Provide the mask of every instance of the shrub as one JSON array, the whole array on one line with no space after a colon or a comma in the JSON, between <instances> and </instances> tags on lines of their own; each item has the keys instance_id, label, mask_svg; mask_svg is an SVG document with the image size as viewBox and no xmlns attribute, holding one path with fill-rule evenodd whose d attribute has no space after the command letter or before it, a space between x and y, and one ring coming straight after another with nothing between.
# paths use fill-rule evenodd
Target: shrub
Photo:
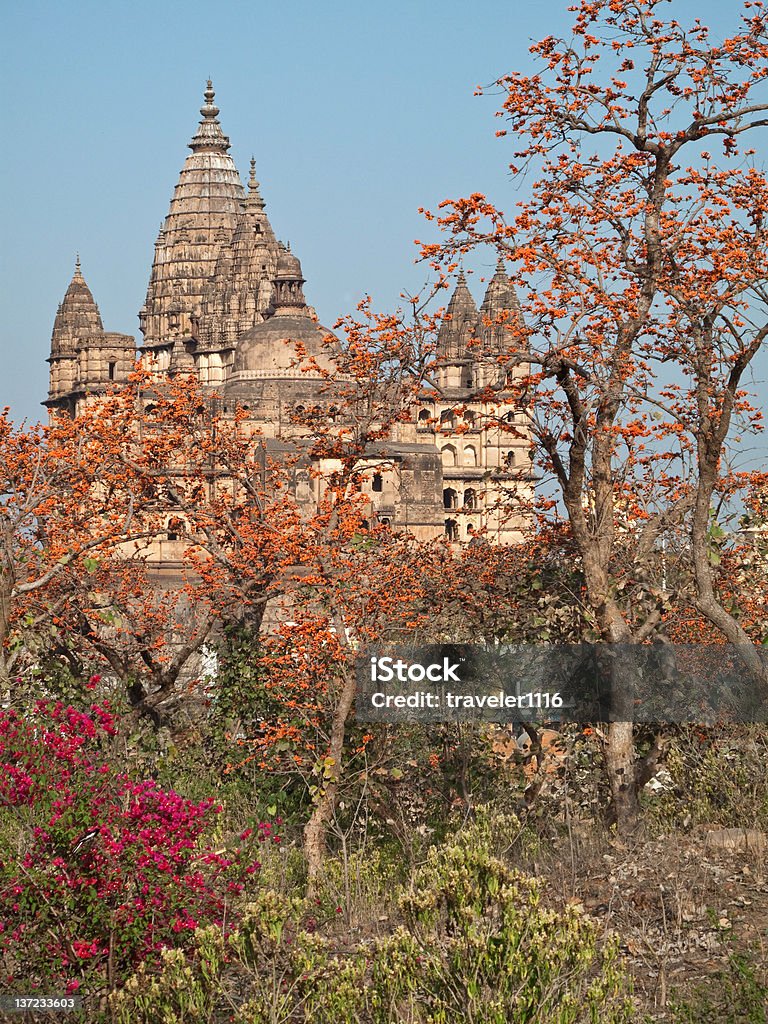
<instances>
[{"instance_id":1,"label":"shrub","mask_svg":"<svg viewBox=\"0 0 768 1024\"><path fill-rule=\"evenodd\" d=\"M213 849L206 839L214 829L219 809L210 798L195 803L148 780L135 780L114 768L107 749L117 727L107 705L93 705L86 713L64 705L39 702L31 715L23 716L12 711L0 713L0 796L4 843L0 851L0 951L5 985L23 977L27 991L36 986L76 992L84 981L88 990L114 986L131 973L142 959L155 957L165 947L187 945L197 927L213 923L225 929L233 923L233 907L248 878L259 870L253 855L257 839L270 839L273 831L267 822L243 833L233 849Z\"/></svg>"},{"instance_id":2,"label":"shrub","mask_svg":"<svg viewBox=\"0 0 768 1024\"><path fill-rule=\"evenodd\" d=\"M633 1014L614 939L599 945L597 926L574 906L558 911L545 907L540 883L514 871L489 853L489 830L483 825L467 830L448 845L434 849L401 898L403 921L393 934L381 940L334 944L314 931L304 903L265 890L249 908L238 930L226 936L211 929L196 933L195 945L185 960L180 953L167 954L160 973L144 966L111 1003L119 1024L148 1024L160 1020L175 1024L189 1021L192 1005L199 1021L213 1021L229 1006L238 1007L232 1019L239 1024L285 1021L329 1024L485 1024L626 1024Z\"/></svg>"}]
</instances>

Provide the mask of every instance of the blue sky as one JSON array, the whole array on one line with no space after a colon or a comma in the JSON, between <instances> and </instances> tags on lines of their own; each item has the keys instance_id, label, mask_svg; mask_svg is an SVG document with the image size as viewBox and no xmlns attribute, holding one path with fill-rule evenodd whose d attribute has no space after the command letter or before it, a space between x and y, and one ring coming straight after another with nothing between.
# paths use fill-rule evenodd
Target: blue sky
<instances>
[{"instance_id":1,"label":"blue sky","mask_svg":"<svg viewBox=\"0 0 768 1024\"><path fill-rule=\"evenodd\" d=\"M296 0L291 4L223 2L58 2L29 0L4 7L0 48L4 77L4 158L0 171L3 250L0 280L0 406L10 405L17 417L39 418L47 389L47 363L53 316L71 277L76 251L108 330L138 334L137 312L144 300L155 239L197 123L206 77L213 77L222 124L244 181L252 153L273 227L303 261L307 297L327 326L370 291L378 308L392 308L403 289L416 290L426 277L412 240L431 235L417 208L473 191L486 192L504 209L515 202L506 171L512 145L494 137L496 100L472 94L507 71L528 69L530 41L551 33L566 34L573 18L559 0L396 1L385 4ZM709 0L672 0L668 10L684 22L699 16L716 31L734 26L733 6Z\"/></svg>"}]
</instances>

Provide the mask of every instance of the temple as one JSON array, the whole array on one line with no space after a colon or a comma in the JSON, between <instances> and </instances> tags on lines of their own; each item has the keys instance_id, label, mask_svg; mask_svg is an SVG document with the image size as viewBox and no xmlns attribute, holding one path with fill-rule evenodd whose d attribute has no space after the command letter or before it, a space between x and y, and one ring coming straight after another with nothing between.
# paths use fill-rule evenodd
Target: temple
<instances>
[{"instance_id":1,"label":"temple","mask_svg":"<svg viewBox=\"0 0 768 1024\"><path fill-rule=\"evenodd\" d=\"M325 381L334 370L334 338L306 302L301 261L274 235L252 159L246 188L229 152L230 143L221 126L212 83L208 80L199 122L155 244L146 300L138 315L142 338L137 348L133 336L104 331L99 309L83 277L80 258L55 318L51 343L48 408L76 415L83 402L92 401L128 377L140 357L161 374L194 373L210 397L227 412L247 408L249 419L273 447L301 435L300 414L305 408L322 408L330 419L341 414ZM505 399L504 358L511 337L505 324L520 316L518 298L500 260L479 308L461 272L437 338L437 385L362 458L372 519L426 539L444 534L452 543L467 543L480 536L496 543L515 543L523 537L533 485L526 417ZM295 355L297 342L316 365L314 372L302 369ZM306 501L319 500L318 482L307 474Z\"/></svg>"}]
</instances>

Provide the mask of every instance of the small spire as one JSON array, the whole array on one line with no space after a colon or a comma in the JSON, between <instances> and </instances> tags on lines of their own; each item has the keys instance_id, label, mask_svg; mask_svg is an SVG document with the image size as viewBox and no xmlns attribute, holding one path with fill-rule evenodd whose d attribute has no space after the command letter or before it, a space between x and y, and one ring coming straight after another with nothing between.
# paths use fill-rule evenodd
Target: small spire
<instances>
[{"instance_id":1,"label":"small spire","mask_svg":"<svg viewBox=\"0 0 768 1024\"><path fill-rule=\"evenodd\" d=\"M259 210L263 210L266 205L260 193L260 183L257 181L255 173L255 159L252 155L250 162L250 176L248 182L248 193L246 203L247 207L251 208L255 207Z\"/></svg>"},{"instance_id":2,"label":"small spire","mask_svg":"<svg viewBox=\"0 0 768 1024\"><path fill-rule=\"evenodd\" d=\"M81 265L80 260L79 253L80 252L76 253L75 268L75 272L77 273L81 273Z\"/></svg>"}]
</instances>

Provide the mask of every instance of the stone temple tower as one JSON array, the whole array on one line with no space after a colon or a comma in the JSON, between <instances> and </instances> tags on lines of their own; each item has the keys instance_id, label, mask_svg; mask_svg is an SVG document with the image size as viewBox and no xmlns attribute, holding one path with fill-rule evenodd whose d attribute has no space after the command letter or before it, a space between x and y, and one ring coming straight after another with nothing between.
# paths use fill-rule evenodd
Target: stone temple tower
<instances>
[{"instance_id":1,"label":"stone temple tower","mask_svg":"<svg viewBox=\"0 0 768 1024\"><path fill-rule=\"evenodd\" d=\"M125 381L134 368L136 356L133 336L104 331L98 307L82 274L80 261L78 256L73 276L55 318L51 341L49 394L45 404L49 409L64 411L74 416L89 397L99 395L113 382Z\"/></svg>"},{"instance_id":2,"label":"stone temple tower","mask_svg":"<svg viewBox=\"0 0 768 1024\"><path fill-rule=\"evenodd\" d=\"M207 285L214 273L222 247L231 240L245 197L244 189L233 159L229 154L230 144L218 120L219 108L214 105L214 92L210 79L204 94L205 102L201 110L202 119L189 145L192 152L187 158L174 191L169 212L158 235L145 305L139 313L144 352L155 357L159 371L192 369L193 320L200 317Z\"/></svg>"}]
</instances>

